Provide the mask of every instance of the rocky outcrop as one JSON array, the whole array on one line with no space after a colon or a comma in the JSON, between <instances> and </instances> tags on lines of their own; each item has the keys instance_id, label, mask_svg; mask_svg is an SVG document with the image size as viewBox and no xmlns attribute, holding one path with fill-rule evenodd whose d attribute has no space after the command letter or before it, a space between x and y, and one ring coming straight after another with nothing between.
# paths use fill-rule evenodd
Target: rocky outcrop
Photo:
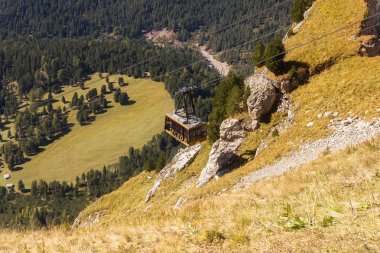
<instances>
[{"instance_id":1,"label":"rocky outcrop","mask_svg":"<svg viewBox=\"0 0 380 253\"><path fill-rule=\"evenodd\" d=\"M380 39L377 37L373 37L369 39L364 41L363 40L359 53L361 54L359 55L373 57L380 55Z\"/></svg>"},{"instance_id":2,"label":"rocky outcrop","mask_svg":"<svg viewBox=\"0 0 380 253\"><path fill-rule=\"evenodd\" d=\"M210 181L213 177L222 175L227 171L235 164L238 159L236 152L245 139L245 133L242 125L239 120L235 119L227 119L221 124L220 129L220 139L213 144L206 167L202 171L196 186L200 187L204 185Z\"/></svg>"},{"instance_id":3,"label":"rocky outcrop","mask_svg":"<svg viewBox=\"0 0 380 253\"><path fill-rule=\"evenodd\" d=\"M148 202L157 192L159 187L164 180L174 177L175 174L190 165L195 158L199 152L201 148L201 144L198 144L179 150L177 154L173 157L172 161L163 168L159 174L153 186L149 192L145 199L145 202Z\"/></svg>"},{"instance_id":4,"label":"rocky outcrop","mask_svg":"<svg viewBox=\"0 0 380 253\"><path fill-rule=\"evenodd\" d=\"M297 24L293 29L293 33L297 33L301 28L302 27L304 22L309 16L311 12L314 7L314 2L313 4L309 9L305 11L303 16L304 18L304 20Z\"/></svg>"},{"instance_id":5,"label":"rocky outcrop","mask_svg":"<svg viewBox=\"0 0 380 253\"><path fill-rule=\"evenodd\" d=\"M297 24L296 24L294 28L291 28L291 31L294 33L300 32L299 31L302 27L304 23L304 22L309 16L311 12L314 7L314 2L313 4L309 9L305 11L303 16L304 18L304 20L303 20ZM289 37L289 36L288 32L283 39L283 43L285 43Z\"/></svg>"},{"instance_id":6,"label":"rocky outcrop","mask_svg":"<svg viewBox=\"0 0 380 253\"><path fill-rule=\"evenodd\" d=\"M100 222L101 218L106 215L99 212L95 212L95 213L89 215L85 217L78 217L74 220L73 227L79 227L83 228L87 227L91 227L95 225Z\"/></svg>"},{"instance_id":7,"label":"rocky outcrop","mask_svg":"<svg viewBox=\"0 0 380 253\"><path fill-rule=\"evenodd\" d=\"M252 120L258 120L264 115L270 112L276 100L276 89L275 87L281 85L277 81L272 79L267 76L267 71L263 71L262 73L256 74L252 76L246 80L246 85L251 89L251 94L247 101L248 110Z\"/></svg>"}]
</instances>

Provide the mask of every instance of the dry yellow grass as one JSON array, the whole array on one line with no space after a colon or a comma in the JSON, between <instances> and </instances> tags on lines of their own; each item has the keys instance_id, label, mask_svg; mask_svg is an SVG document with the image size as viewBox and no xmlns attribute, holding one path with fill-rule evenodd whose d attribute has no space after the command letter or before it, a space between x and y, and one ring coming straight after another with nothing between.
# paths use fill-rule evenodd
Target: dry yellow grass
<instances>
[{"instance_id":1,"label":"dry yellow grass","mask_svg":"<svg viewBox=\"0 0 380 253\"><path fill-rule=\"evenodd\" d=\"M17 183L21 178L27 185L33 180L61 180L72 181L83 172L93 169L101 169L104 165L108 165L116 162L120 156L127 154L129 147L140 148L151 139L153 135L162 131L165 113L173 109L173 103L163 84L147 79L135 79L123 76L125 81L130 84L123 88L136 103L128 106L122 106L113 102L113 94L106 95L111 107L103 114L96 115L96 120L87 126L79 126L76 120L76 110L69 113L68 121L75 124L69 133L45 147L44 151L35 156L31 157L31 161L22 165L23 169L12 173L12 179L8 182ZM64 107L60 100L63 94L67 101L71 101L74 91L83 96L89 91L68 87L63 93L56 96L57 101L54 105ZM91 77L89 88L97 88L99 93L101 85L105 84L105 80L99 80L98 73ZM110 76L110 81L117 82L119 75Z\"/></svg>"},{"instance_id":2,"label":"dry yellow grass","mask_svg":"<svg viewBox=\"0 0 380 253\"><path fill-rule=\"evenodd\" d=\"M305 21L301 29L296 35L289 38L286 43L286 49L288 50L304 43L315 39L322 35L328 34L338 29L364 19L367 11L367 6L364 0L319 0L314 3L315 5L311 12L309 17ZM360 47L360 41L352 41L350 37L359 35L361 24L360 22L352 26L339 32L292 51L287 54L286 61L296 61L305 63L309 65L313 68L320 64L326 63L331 59L337 59L350 56L357 54Z\"/></svg>"},{"instance_id":3,"label":"dry yellow grass","mask_svg":"<svg viewBox=\"0 0 380 253\"><path fill-rule=\"evenodd\" d=\"M374 252L379 251L380 240L378 236L380 229L380 159L380 138L335 154L326 155L319 160L287 173L283 176L266 180L240 192L206 196L200 199L190 200L178 211L171 211L172 204L167 201L166 208L157 208L154 203L143 215L143 205L129 208L122 207L118 216L92 228L82 229L58 229L21 233L6 231L0 232L0 250L6 251L57 252L197 252L250 252L254 251L269 252L282 252L339 251L349 252L370 251ZM144 191L126 193L125 188L121 189L111 194L120 198L139 198ZM138 187L146 181L148 174L144 172L125 185ZM295 216L305 223L300 229L295 225L300 224ZM175 199L172 195L167 195L166 201Z\"/></svg>"},{"instance_id":4,"label":"dry yellow grass","mask_svg":"<svg viewBox=\"0 0 380 253\"><path fill-rule=\"evenodd\" d=\"M326 154L318 160L291 171L282 176L259 182L247 189L234 193L227 191L241 177L294 151L299 149L301 142L316 140L331 134L331 130L326 127L330 119L318 118L318 114L328 111L338 111L343 119L351 112L366 119L380 116L380 72L380 57L371 58L355 56L359 45L347 39L359 33L359 26L355 26L337 40L338 44L316 43L307 47L311 50L296 49L287 56L287 60L303 61L314 67L331 59L335 59L335 64L320 74L311 78L309 82L290 94L296 116L293 126L279 135L270 135L270 130L287 116L277 113L271 116L271 120L261 126L259 131L250 134L241 148L241 153L256 149L264 137L271 144L257 158L218 180L214 180L200 189L194 188L196 180L207 161L210 148L208 144L203 143L202 151L190 166L177 174L175 178L162 184L156 196L148 204L144 203L144 199L154 181L155 173L142 173L124 184L121 188L92 204L81 215L81 219L98 212L105 215L98 224L91 228L67 230L61 229L32 232L25 235L15 232L0 233L1 250L13 249L16 244L19 249L44 250L48 252L70 251L127 252L280 252L310 252L323 251L342 252L379 251L380 213L380 138L335 154ZM300 32L288 41L287 48L323 32L330 32L335 28L363 18L365 13L365 5L363 0L318 0L312 14ZM180 196L188 200L180 210L172 210ZM315 122L314 127L305 127L310 120Z\"/></svg>"}]
</instances>

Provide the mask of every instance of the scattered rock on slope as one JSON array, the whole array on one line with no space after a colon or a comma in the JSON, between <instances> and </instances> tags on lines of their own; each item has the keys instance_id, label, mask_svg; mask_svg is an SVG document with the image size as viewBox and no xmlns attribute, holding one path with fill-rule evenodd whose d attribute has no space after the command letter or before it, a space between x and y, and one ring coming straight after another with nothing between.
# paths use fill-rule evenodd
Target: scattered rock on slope
<instances>
[{"instance_id":1,"label":"scattered rock on slope","mask_svg":"<svg viewBox=\"0 0 380 253\"><path fill-rule=\"evenodd\" d=\"M236 119L227 119L221 124L220 129L220 139L213 144L206 167L202 171L197 183L197 187L201 187L210 181L214 177L221 174L230 168L238 158L236 154L237 150L243 142L245 138L245 133L243 129L242 124Z\"/></svg>"},{"instance_id":2,"label":"scattered rock on slope","mask_svg":"<svg viewBox=\"0 0 380 253\"><path fill-rule=\"evenodd\" d=\"M246 85L250 86L251 94L247 101L248 110L250 115L253 120L258 120L264 115L270 112L276 100L276 91L275 87L279 85L278 82L272 79L267 76L267 71L264 71L259 74L256 74L246 80Z\"/></svg>"},{"instance_id":3,"label":"scattered rock on slope","mask_svg":"<svg viewBox=\"0 0 380 253\"><path fill-rule=\"evenodd\" d=\"M364 121L358 117L351 117L341 120L332 120L332 124L329 126L334 129L334 133L328 137L309 143L302 144L301 150L281 159L272 165L267 165L242 178L233 188L235 191L249 186L260 180L267 178L281 175L287 171L300 166L317 159L327 150L332 152L344 149L352 145L356 145L374 138L380 134L380 118L376 118L369 122Z\"/></svg>"},{"instance_id":4,"label":"scattered rock on slope","mask_svg":"<svg viewBox=\"0 0 380 253\"><path fill-rule=\"evenodd\" d=\"M145 202L148 202L156 193L163 180L170 178L171 178L178 172L182 170L191 164L191 163L195 158L199 152L201 148L201 144L197 144L180 150L179 150L172 160L171 163L167 164L161 171L158 176L152 188L146 197Z\"/></svg>"}]
</instances>

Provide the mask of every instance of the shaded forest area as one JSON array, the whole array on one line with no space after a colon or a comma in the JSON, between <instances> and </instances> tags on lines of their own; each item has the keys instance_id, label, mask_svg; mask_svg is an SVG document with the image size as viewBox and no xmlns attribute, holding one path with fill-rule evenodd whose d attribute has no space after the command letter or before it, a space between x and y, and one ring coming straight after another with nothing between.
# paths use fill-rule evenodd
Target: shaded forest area
<instances>
[{"instance_id":1,"label":"shaded forest area","mask_svg":"<svg viewBox=\"0 0 380 253\"><path fill-rule=\"evenodd\" d=\"M21 35L36 38L43 38L58 37L71 38L86 37L97 38L107 35L134 38L139 37L144 33L155 29L168 28L177 32L179 40L188 40L193 32L202 31L202 41L208 41L211 48L216 51L227 49L260 36L290 22L289 15L291 0L237 0L233 1L227 0L195 0L189 1L173 0L131 0L127 1L119 0L100 0L96 1L88 0L58 0L54 1L42 0L5 0L0 2L0 39L5 37Z\"/></svg>"}]
</instances>

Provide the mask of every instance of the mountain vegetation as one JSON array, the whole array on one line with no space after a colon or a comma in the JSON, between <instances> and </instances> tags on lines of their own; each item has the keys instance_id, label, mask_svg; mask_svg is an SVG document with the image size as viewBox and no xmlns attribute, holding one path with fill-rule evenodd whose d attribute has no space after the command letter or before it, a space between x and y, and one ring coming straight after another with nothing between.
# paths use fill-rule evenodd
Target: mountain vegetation
<instances>
[{"instance_id":1,"label":"mountain vegetation","mask_svg":"<svg viewBox=\"0 0 380 253\"><path fill-rule=\"evenodd\" d=\"M292 7L290 11L290 16L293 21L299 23L297 22L301 22L304 18L304 14L307 9L309 9L314 1L315 0L294 0L293 3Z\"/></svg>"},{"instance_id":2,"label":"mountain vegetation","mask_svg":"<svg viewBox=\"0 0 380 253\"><path fill-rule=\"evenodd\" d=\"M5 126L10 119L15 122L14 140L4 144L0 150L4 160L11 169L24 162L25 157L39 152L41 146L65 134L64 129L69 126L64 109L52 107L53 94L61 94L64 87L74 85L84 88L87 77L95 72L123 73L131 76L162 81L173 99L178 88L200 83L202 90L196 97L197 115L208 123L208 142L203 142L198 155L191 164L160 185L160 189L148 205L144 200L155 179L182 146L163 132L139 149L132 148L113 165L84 173L72 182L35 180L29 188L21 179L16 187L0 187L0 227L35 231L28 234L15 232L0 234L4 241L1 249L13 249L16 242L22 250L38 249L51 251L66 250L143 251L149 249L159 252L184 251L189 250L211 252L248 251L363 250L378 251L379 243L376 234L380 225L378 221L379 189L379 158L380 143L378 138L335 154L328 149L314 161L278 177L266 179L242 189L235 187L247 176L307 147L309 143L331 135L334 130L330 125L339 120L345 128L344 119L370 120L380 116L378 79L379 57L367 57L358 53L367 37L351 39L353 35L359 36L363 25L359 22L320 41L310 42L319 36L366 17L368 10L365 0L317 0L312 14L297 33L292 34L285 42L276 35L239 50L221 56L233 63L247 58L250 65L269 69L268 78L300 82L298 89L283 95L290 104L286 113L280 110L261 118L259 129L242 134L247 135L236 155L245 162L201 188L195 187L196 179L209 160L211 145L220 138L220 126L225 119L233 117L242 121L248 117L246 101L250 94L241 75L231 72L217 85L210 85L221 78L205 63L199 63L201 56L190 48L160 48L138 39L144 32L165 27L175 30L181 40L189 40L193 32L213 50L220 51L288 24L290 18L284 15L291 6L285 5L231 28L222 28L267 7L283 3L278 1L195 1L86 1L15 1L4 0L0 6L0 69L3 84L0 91L0 106ZM77 108L76 119L83 126L89 123L92 117L108 108L107 93L118 106L129 106L135 98L120 87L129 85L122 77L118 78L118 89L107 78L100 89L92 88L80 95L74 94L68 103ZM294 22L302 22L304 13L314 1L294 0L290 16ZM50 230L37 229L70 224L78 217L76 225L84 227ZM329 111L337 111L340 118L332 119L322 116ZM267 15L273 17L267 22L262 21ZM66 105L66 97L61 97L62 103Z\"/></svg>"},{"instance_id":3,"label":"mountain vegetation","mask_svg":"<svg viewBox=\"0 0 380 253\"><path fill-rule=\"evenodd\" d=\"M160 134L155 137L141 149L130 148L127 156L120 157L119 162L111 168L104 167L102 170L92 170L77 177L75 182L69 183L65 181L61 182L57 181L47 182L43 180L33 181L30 188L26 188L21 179L18 183L18 192L13 188L7 190L5 186L0 186L0 228L38 229L44 227L51 227L56 225L72 223L79 213L90 202L119 188L125 181L138 174L145 168L149 171L151 168L160 170L165 162L170 160L179 147L179 143L164 134ZM17 162L17 159L23 159L16 156L13 158L13 154L19 154L13 150L18 147L10 142L2 146L5 154L8 154L8 150L14 151L9 153L12 157L7 159L13 159ZM146 168L146 161L150 161L150 167Z\"/></svg>"},{"instance_id":4,"label":"mountain vegetation","mask_svg":"<svg viewBox=\"0 0 380 253\"><path fill-rule=\"evenodd\" d=\"M213 107L211 114L209 115L208 134L208 138L210 143L214 143L219 138L220 126L223 121L227 118L233 115L239 111L241 103L243 102L244 81L242 77L238 76L231 71L228 76L224 79L216 89L215 96L213 100L212 109Z\"/></svg>"},{"instance_id":5,"label":"mountain vegetation","mask_svg":"<svg viewBox=\"0 0 380 253\"><path fill-rule=\"evenodd\" d=\"M276 0L265 1L261 0L249 1L239 0L232 3L226 0L220 1L213 0L209 1L204 0L188 1L175 1L161 0L157 1L137 0L127 1L115 0L109 1L103 0L94 2L89 0L73 1L60 0L53 3L42 0L34 1L29 0L25 1L19 0L15 1L5 0L0 3L0 30L1 38L10 37L21 35L36 38L60 37L69 38L85 37L98 38L105 34L113 36L136 37L147 31L155 29L168 28L179 32L179 38L188 39L190 34L201 29L207 30L204 39L210 40L211 47L218 51L238 44L252 38L252 29L260 28L260 33L270 30L289 22L287 14L291 5L291 0L280 1ZM275 17L268 24L261 21L270 17ZM265 11L269 7L277 6L278 8ZM243 20L235 25L230 26L238 20ZM212 35L209 39L207 34Z\"/></svg>"}]
</instances>

